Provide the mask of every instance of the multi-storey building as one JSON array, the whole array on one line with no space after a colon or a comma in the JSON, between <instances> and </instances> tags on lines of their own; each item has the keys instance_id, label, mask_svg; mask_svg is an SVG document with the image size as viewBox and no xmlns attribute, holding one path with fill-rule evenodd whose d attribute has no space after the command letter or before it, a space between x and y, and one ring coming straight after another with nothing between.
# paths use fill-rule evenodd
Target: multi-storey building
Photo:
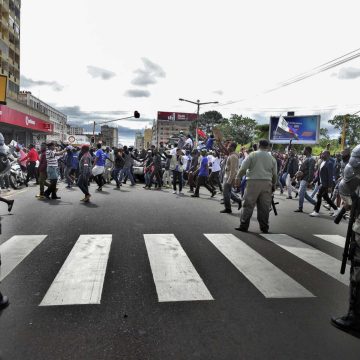
<instances>
[{"instance_id":1,"label":"multi-storey building","mask_svg":"<svg viewBox=\"0 0 360 360\"><path fill-rule=\"evenodd\" d=\"M107 146L113 147L117 147L119 139L118 138L118 129L107 125L103 125L102 127L101 125L101 135L102 143Z\"/></svg>"},{"instance_id":2,"label":"multi-storey building","mask_svg":"<svg viewBox=\"0 0 360 360\"><path fill-rule=\"evenodd\" d=\"M83 135L84 133L84 128L80 127L74 127L70 126L68 129L68 134L71 135Z\"/></svg>"},{"instance_id":3,"label":"multi-storey building","mask_svg":"<svg viewBox=\"0 0 360 360\"><path fill-rule=\"evenodd\" d=\"M149 149L152 144L152 140L153 132L151 128L144 130L144 147L145 149Z\"/></svg>"},{"instance_id":4,"label":"multi-storey building","mask_svg":"<svg viewBox=\"0 0 360 360\"><path fill-rule=\"evenodd\" d=\"M0 74L8 76L8 89L7 96L16 100L19 90L20 82L20 16L21 0L0 0Z\"/></svg>"},{"instance_id":5,"label":"multi-storey building","mask_svg":"<svg viewBox=\"0 0 360 360\"><path fill-rule=\"evenodd\" d=\"M190 113L180 113L162 112L158 112L158 117L156 121L154 121L152 131L152 141L154 145L159 146L160 142L162 142L165 144L169 143L171 138L175 138L179 136L180 131L182 131L187 135L189 132L191 123L197 119L197 115Z\"/></svg>"},{"instance_id":6,"label":"multi-storey building","mask_svg":"<svg viewBox=\"0 0 360 360\"><path fill-rule=\"evenodd\" d=\"M135 135L135 149L142 151L144 148L144 136L142 132L137 132Z\"/></svg>"},{"instance_id":7,"label":"multi-storey building","mask_svg":"<svg viewBox=\"0 0 360 360\"><path fill-rule=\"evenodd\" d=\"M34 96L28 91L21 91L18 95L18 101L39 112L44 114L48 116L50 121L52 125L52 134L48 134L46 138L47 141L54 141L58 142L67 140L67 116L58 110L47 104Z\"/></svg>"}]
</instances>

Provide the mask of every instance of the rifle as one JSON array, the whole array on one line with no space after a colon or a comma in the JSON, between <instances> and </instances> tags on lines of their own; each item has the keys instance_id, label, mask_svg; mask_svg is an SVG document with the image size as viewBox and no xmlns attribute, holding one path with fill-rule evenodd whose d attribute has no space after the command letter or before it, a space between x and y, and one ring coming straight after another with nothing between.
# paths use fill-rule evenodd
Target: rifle
<instances>
[{"instance_id":1,"label":"rifle","mask_svg":"<svg viewBox=\"0 0 360 360\"><path fill-rule=\"evenodd\" d=\"M271 205L275 215L276 216L278 215L276 207L277 204L278 206L279 202L275 202L274 199L274 195L272 195L272 200Z\"/></svg>"},{"instance_id":2,"label":"rifle","mask_svg":"<svg viewBox=\"0 0 360 360\"><path fill-rule=\"evenodd\" d=\"M352 204L351 209L349 222L347 231L345 244L344 247L343 256L340 273L344 275L348 258L350 261L352 256L351 253L351 245L355 240L355 234L352 229L358 213L359 201L359 197L355 194L351 196L352 200ZM346 211L346 208L343 207L334 221L338 225Z\"/></svg>"}]
</instances>

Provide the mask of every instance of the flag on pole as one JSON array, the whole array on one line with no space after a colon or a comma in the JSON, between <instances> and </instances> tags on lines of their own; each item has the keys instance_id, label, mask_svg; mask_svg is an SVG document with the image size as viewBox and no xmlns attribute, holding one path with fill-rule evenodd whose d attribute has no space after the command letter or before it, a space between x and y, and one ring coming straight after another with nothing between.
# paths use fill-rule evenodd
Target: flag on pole
<instances>
[{"instance_id":1,"label":"flag on pole","mask_svg":"<svg viewBox=\"0 0 360 360\"><path fill-rule=\"evenodd\" d=\"M277 129L282 129L282 130L291 134L296 138L298 138L298 136L295 129L288 124L288 123L282 115L281 115L279 119L279 120L278 124ZM277 130L276 131L277 133Z\"/></svg>"},{"instance_id":2,"label":"flag on pole","mask_svg":"<svg viewBox=\"0 0 360 360\"><path fill-rule=\"evenodd\" d=\"M198 127L197 132L197 133L200 137L204 138L207 138L206 134L200 129Z\"/></svg>"}]
</instances>

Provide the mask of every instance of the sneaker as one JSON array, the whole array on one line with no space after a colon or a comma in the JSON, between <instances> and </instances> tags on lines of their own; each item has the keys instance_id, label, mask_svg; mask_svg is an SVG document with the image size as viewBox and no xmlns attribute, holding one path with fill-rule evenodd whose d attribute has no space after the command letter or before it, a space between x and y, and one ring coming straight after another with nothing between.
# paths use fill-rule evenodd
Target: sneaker
<instances>
[{"instance_id":1,"label":"sneaker","mask_svg":"<svg viewBox=\"0 0 360 360\"><path fill-rule=\"evenodd\" d=\"M232 210L228 209L224 209L219 212L221 213L232 213Z\"/></svg>"},{"instance_id":2,"label":"sneaker","mask_svg":"<svg viewBox=\"0 0 360 360\"><path fill-rule=\"evenodd\" d=\"M175 190L171 193L176 194L177 194L177 191Z\"/></svg>"},{"instance_id":3,"label":"sneaker","mask_svg":"<svg viewBox=\"0 0 360 360\"><path fill-rule=\"evenodd\" d=\"M309 216L314 217L319 217L320 215L318 212L314 211L313 212L309 214Z\"/></svg>"},{"instance_id":4,"label":"sneaker","mask_svg":"<svg viewBox=\"0 0 360 360\"><path fill-rule=\"evenodd\" d=\"M299 208L300 209L298 209L293 212L299 213L303 213L303 210Z\"/></svg>"},{"instance_id":5,"label":"sneaker","mask_svg":"<svg viewBox=\"0 0 360 360\"><path fill-rule=\"evenodd\" d=\"M211 199L212 198L218 193L215 191L213 191L211 195Z\"/></svg>"},{"instance_id":6,"label":"sneaker","mask_svg":"<svg viewBox=\"0 0 360 360\"><path fill-rule=\"evenodd\" d=\"M292 199L292 196L288 196L288 197L285 198L287 199Z\"/></svg>"},{"instance_id":7,"label":"sneaker","mask_svg":"<svg viewBox=\"0 0 360 360\"><path fill-rule=\"evenodd\" d=\"M183 195L183 193L184 192L180 191L179 190L178 195Z\"/></svg>"},{"instance_id":8,"label":"sneaker","mask_svg":"<svg viewBox=\"0 0 360 360\"><path fill-rule=\"evenodd\" d=\"M190 195L192 196L190 197L199 198L199 195L193 194L194 195Z\"/></svg>"},{"instance_id":9,"label":"sneaker","mask_svg":"<svg viewBox=\"0 0 360 360\"><path fill-rule=\"evenodd\" d=\"M337 217L341 210L342 209L338 209L336 210L335 210L332 216L335 217Z\"/></svg>"}]
</instances>

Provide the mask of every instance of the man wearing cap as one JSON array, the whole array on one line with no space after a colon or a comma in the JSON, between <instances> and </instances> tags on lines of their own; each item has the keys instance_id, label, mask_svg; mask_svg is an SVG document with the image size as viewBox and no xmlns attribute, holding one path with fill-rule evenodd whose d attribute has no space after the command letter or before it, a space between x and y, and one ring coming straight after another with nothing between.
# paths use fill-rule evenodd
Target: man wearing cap
<instances>
[{"instance_id":1,"label":"man wearing cap","mask_svg":"<svg viewBox=\"0 0 360 360\"><path fill-rule=\"evenodd\" d=\"M246 175L247 181L243 205L240 215L240 227L235 229L237 230L247 232L250 224L250 220L252 216L255 205L257 206L257 218L262 232L267 233L269 229L269 216L272 198L272 193L275 189L277 178L277 164L275 159L269 152L269 142L266 140L259 140L259 148L257 151L253 151L243 162L237 174L237 184L240 184L240 181L244 175Z\"/></svg>"}]
</instances>

